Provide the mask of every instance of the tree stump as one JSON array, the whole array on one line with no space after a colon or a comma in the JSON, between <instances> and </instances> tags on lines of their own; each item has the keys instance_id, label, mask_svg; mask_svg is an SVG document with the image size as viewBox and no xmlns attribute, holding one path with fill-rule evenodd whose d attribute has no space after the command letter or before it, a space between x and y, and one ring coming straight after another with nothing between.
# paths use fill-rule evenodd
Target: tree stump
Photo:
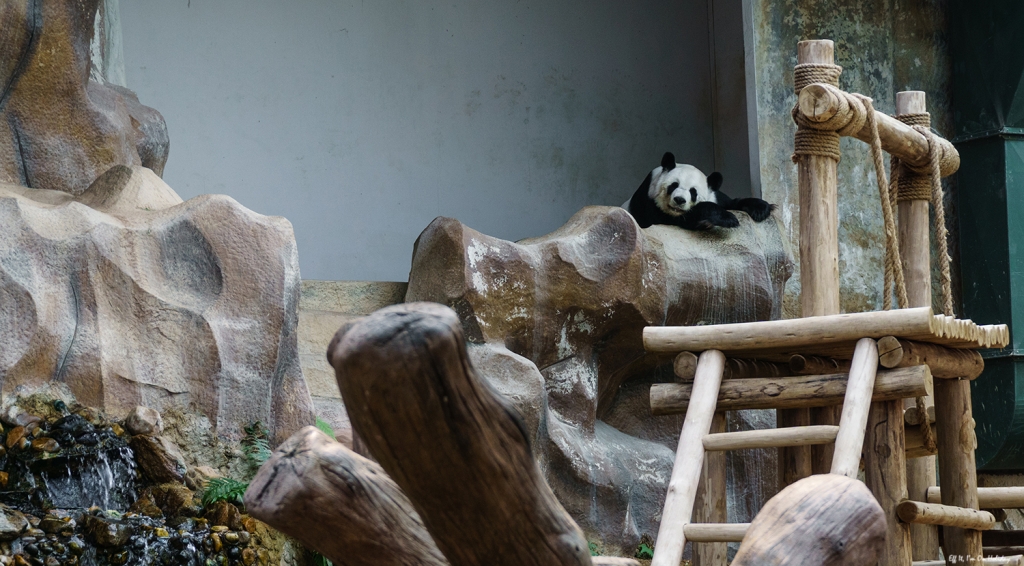
<instances>
[{"instance_id":1,"label":"tree stump","mask_svg":"<svg viewBox=\"0 0 1024 566\"><path fill-rule=\"evenodd\" d=\"M453 310L435 303L408 303L381 309L337 333L327 351L354 428L381 466L409 498L437 544L453 566L502 565L591 565L585 536L555 498L532 458L525 426L513 407L477 376L468 359L462 325Z\"/></svg>"},{"instance_id":2,"label":"tree stump","mask_svg":"<svg viewBox=\"0 0 1024 566\"><path fill-rule=\"evenodd\" d=\"M409 501L397 486L377 464L360 456L310 425L302 429L279 446L251 483L245 495L246 508L250 514L316 550L340 566L441 566L449 564L434 543Z\"/></svg>"},{"instance_id":3,"label":"tree stump","mask_svg":"<svg viewBox=\"0 0 1024 566\"><path fill-rule=\"evenodd\" d=\"M750 566L770 564L776 566L863 566L875 563L884 544L887 528L886 517L869 490L858 480L835 474L823 474L808 477L786 488L770 500L753 521L733 562L732 566Z\"/></svg>"}]
</instances>

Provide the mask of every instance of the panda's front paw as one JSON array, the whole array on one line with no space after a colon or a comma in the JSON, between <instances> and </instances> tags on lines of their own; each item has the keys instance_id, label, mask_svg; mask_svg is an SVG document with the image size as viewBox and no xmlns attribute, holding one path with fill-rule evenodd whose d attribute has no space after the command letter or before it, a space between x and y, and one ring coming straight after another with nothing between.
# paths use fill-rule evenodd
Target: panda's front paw
<instances>
[{"instance_id":1,"label":"panda's front paw","mask_svg":"<svg viewBox=\"0 0 1024 566\"><path fill-rule=\"evenodd\" d=\"M761 222L770 217L772 212L776 206L758 198L745 198L737 201L735 208L746 213L756 222Z\"/></svg>"},{"instance_id":2,"label":"panda's front paw","mask_svg":"<svg viewBox=\"0 0 1024 566\"><path fill-rule=\"evenodd\" d=\"M715 203L707 202L701 202L694 206L684 217L685 222L682 227L692 230L706 231L715 227L732 228L739 226L738 220L732 213Z\"/></svg>"}]
</instances>

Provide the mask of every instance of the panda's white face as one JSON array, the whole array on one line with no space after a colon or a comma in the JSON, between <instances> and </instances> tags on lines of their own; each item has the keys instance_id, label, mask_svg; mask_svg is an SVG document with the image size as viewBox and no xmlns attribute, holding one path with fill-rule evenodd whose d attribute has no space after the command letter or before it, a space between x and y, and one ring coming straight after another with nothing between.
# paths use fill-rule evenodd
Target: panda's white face
<instances>
[{"instance_id":1,"label":"panda's white face","mask_svg":"<svg viewBox=\"0 0 1024 566\"><path fill-rule=\"evenodd\" d=\"M697 203L706 201L717 202L714 192L708 187L707 178L701 171L691 165L677 164L667 172L660 166L652 171L652 180L648 190L648 195L656 204L659 209L668 214L675 216L680 216L689 210Z\"/></svg>"}]
</instances>

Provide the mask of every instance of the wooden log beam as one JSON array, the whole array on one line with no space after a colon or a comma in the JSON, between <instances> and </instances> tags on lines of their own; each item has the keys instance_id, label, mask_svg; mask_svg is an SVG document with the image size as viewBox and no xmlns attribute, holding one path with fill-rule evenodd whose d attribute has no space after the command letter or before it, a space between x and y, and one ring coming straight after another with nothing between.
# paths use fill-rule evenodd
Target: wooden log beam
<instances>
[{"instance_id":1,"label":"wooden log beam","mask_svg":"<svg viewBox=\"0 0 1024 566\"><path fill-rule=\"evenodd\" d=\"M777 363L753 359L733 358L727 358L723 379L740 379L758 377L773 377L786 376L791 374L786 364ZM681 352L675 358L673 367L677 382L691 382L696 372L697 356L691 352Z\"/></svg>"},{"instance_id":2,"label":"wooden log beam","mask_svg":"<svg viewBox=\"0 0 1024 566\"><path fill-rule=\"evenodd\" d=\"M1001 556L997 558L984 558L980 564L984 566L1022 566L1024 563L1024 556L1017 555L1015 556ZM911 566L947 566L946 560L926 560L924 561L914 561Z\"/></svg>"},{"instance_id":3,"label":"wooden log beam","mask_svg":"<svg viewBox=\"0 0 1024 566\"><path fill-rule=\"evenodd\" d=\"M276 529L297 539L305 546L316 550L339 566L403 566L411 564L440 566L449 564L435 544L407 497L377 464L360 456L310 425L297 432L278 447L256 475L244 495L247 512Z\"/></svg>"},{"instance_id":4,"label":"wooden log beam","mask_svg":"<svg viewBox=\"0 0 1024 566\"><path fill-rule=\"evenodd\" d=\"M379 463L411 501L437 545L453 566L502 565L566 566L591 564L586 538L553 495L533 458L525 426L509 403L478 377L468 358L461 322L454 311L436 303L408 303L387 307L361 319L334 337L327 351L352 423Z\"/></svg>"},{"instance_id":5,"label":"wooden log beam","mask_svg":"<svg viewBox=\"0 0 1024 566\"><path fill-rule=\"evenodd\" d=\"M733 561L733 566L761 566L767 564L778 566L853 566L875 564L886 535L886 519L880 507L863 483L847 477L833 474L822 474L803 479L786 488L770 500L753 520Z\"/></svg>"},{"instance_id":6,"label":"wooden log beam","mask_svg":"<svg viewBox=\"0 0 1024 566\"><path fill-rule=\"evenodd\" d=\"M1024 487L978 487L977 491L978 503L980 508L987 509L992 508L1015 509L1020 509L1024 508ZM931 503L941 503L941 488L937 487L930 487L927 491L927 501Z\"/></svg>"},{"instance_id":7,"label":"wooden log beam","mask_svg":"<svg viewBox=\"0 0 1024 566\"><path fill-rule=\"evenodd\" d=\"M940 345L901 339L892 336L888 336L879 340L880 364L887 368L904 367L924 364L929 366L934 378L975 380L984 371L984 360L976 350L948 348Z\"/></svg>"},{"instance_id":8,"label":"wooden log beam","mask_svg":"<svg viewBox=\"0 0 1024 566\"><path fill-rule=\"evenodd\" d=\"M986 530L995 525L995 518L991 513L984 511L907 500L900 503L896 508L899 518L907 523L929 524L975 530Z\"/></svg>"},{"instance_id":9,"label":"wooden log beam","mask_svg":"<svg viewBox=\"0 0 1024 566\"><path fill-rule=\"evenodd\" d=\"M970 381L940 379L935 381L934 388L936 419L935 425L938 454L939 485L956 487L941 491L941 504L968 509L978 509L977 476L975 464L975 451L977 444L975 433L975 422L972 416ZM981 532L954 527L943 527L944 554L948 560L955 559L958 564L976 564L982 556Z\"/></svg>"},{"instance_id":10,"label":"wooden log beam","mask_svg":"<svg viewBox=\"0 0 1024 566\"><path fill-rule=\"evenodd\" d=\"M718 543L741 542L750 526L750 523L691 523L684 528L684 533L687 540L693 543Z\"/></svg>"},{"instance_id":11,"label":"wooden log beam","mask_svg":"<svg viewBox=\"0 0 1024 566\"><path fill-rule=\"evenodd\" d=\"M834 456L831 465L831 473L857 478L865 436L865 428L868 422L878 364L878 352L877 343L869 338L863 338L858 342L852 360L847 389L842 407L839 432L836 438ZM899 426L902 432L902 421ZM887 401L893 403L898 401Z\"/></svg>"},{"instance_id":12,"label":"wooden log beam","mask_svg":"<svg viewBox=\"0 0 1024 566\"><path fill-rule=\"evenodd\" d=\"M682 428L658 534L651 566L679 566L685 544L684 527L690 523L705 452L701 440L710 432L725 363L725 356L717 350L707 350L700 355L697 371L694 381L692 398Z\"/></svg>"},{"instance_id":13,"label":"wooden log beam","mask_svg":"<svg viewBox=\"0 0 1024 566\"><path fill-rule=\"evenodd\" d=\"M722 452L711 452L705 454L693 515L694 520L703 523L720 524L727 522L727 468L726 455ZM728 544L732 539L724 541L704 541L708 543L692 547L693 566L728 566ZM705 436L705 450L707 437L723 433L726 429L726 414L720 410L713 416L709 435ZM697 542L689 534L691 525L684 526L684 537L692 542Z\"/></svg>"},{"instance_id":14,"label":"wooden log beam","mask_svg":"<svg viewBox=\"0 0 1024 566\"><path fill-rule=\"evenodd\" d=\"M875 110L875 116L879 137L884 151L897 157L915 167L925 167L928 163L929 143L926 137L909 126L886 114ZM840 111L841 99L844 95L841 89L825 84L817 83L805 87L798 95L798 110L804 117L813 122L823 122L832 118ZM949 141L939 138L940 151L950 158L939 171L942 177L948 176L956 172L959 167L959 154ZM866 143L872 143L872 135L867 124L853 136Z\"/></svg>"},{"instance_id":15,"label":"wooden log beam","mask_svg":"<svg viewBox=\"0 0 1024 566\"><path fill-rule=\"evenodd\" d=\"M766 429L710 434L704 437L703 442L706 451L724 451L757 448L772 448L796 446L807 446L834 442L839 430L838 426L819 425L819 426L792 427L780 429Z\"/></svg>"},{"instance_id":16,"label":"wooden log beam","mask_svg":"<svg viewBox=\"0 0 1024 566\"><path fill-rule=\"evenodd\" d=\"M841 404L846 394L849 375L844 372L827 375L745 379L723 381L720 388L717 406L718 410L733 410L812 407ZM926 365L913 367L877 371L872 401L898 400L931 394L932 389L932 378ZM664 415L685 413L691 398L692 384L673 383L652 385L650 392L651 411L653 415Z\"/></svg>"},{"instance_id":17,"label":"wooden log beam","mask_svg":"<svg viewBox=\"0 0 1024 566\"><path fill-rule=\"evenodd\" d=\"M795 354L791 356L789 361L790 375L816 375L843 372L849 372L850 360L838 360L833 358L810 355Z\"/></svg>"},{"instance_id":18,"label":"wooden log beam","mask_svg":"<svg viewBox=\"0 0 1024 566\"><path fill-rule=\"evenodd\" d=\"M828 342L855 342L863 337L880 338L889 335L910 336L929 333L934 320L930 307L921 308L841 314L769 321L723 324L711 326L698 326L646 327L643 332L644 348L652 352L703 351L709 349L719 349L723 351L765 350L789 348L796 352L803 346Z\"/></svg>"}]
</instances>

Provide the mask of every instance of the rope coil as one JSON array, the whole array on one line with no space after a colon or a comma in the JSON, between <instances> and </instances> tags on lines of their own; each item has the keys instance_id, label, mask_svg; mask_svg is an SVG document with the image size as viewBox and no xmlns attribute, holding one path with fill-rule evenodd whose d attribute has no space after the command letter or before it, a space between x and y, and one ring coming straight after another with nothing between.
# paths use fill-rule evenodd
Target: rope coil
<instances>
[{"instance_id":1,"label":"rope coil","mask_svg":"<svg viewBox=\"0 0 1024 566\"><path fill-rule=\"evenodd\" d=\"M798 109L794 106L793 115L798 125L798 129L795 135L794 154L792 158L795 163L800 155L813 155L831 158L837 162L841 160L840 147L840 136L837 132L838 128L821 128L806 121L798 118ZM800 64L795 67L794 76L794 89L797 94L807 86L816 83L823 83L838 87L842 66L828 64Z\"/></svg>"}]
</instances>

